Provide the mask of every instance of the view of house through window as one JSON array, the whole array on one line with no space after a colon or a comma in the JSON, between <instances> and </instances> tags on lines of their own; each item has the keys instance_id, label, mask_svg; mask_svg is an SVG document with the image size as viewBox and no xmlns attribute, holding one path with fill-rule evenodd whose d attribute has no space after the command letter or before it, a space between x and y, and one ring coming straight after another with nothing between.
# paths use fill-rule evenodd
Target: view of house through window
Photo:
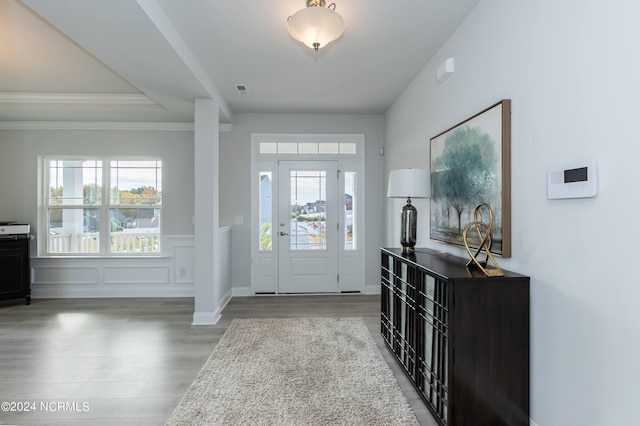
<instances>
[{"instance_id":1,"label":"view of house through window","mask_svg":"<svg viewBox=\"0 0 640 426\"><path fill-rule=\"evenodd\" d=\"M161 209L162 203L162 161L156 160L116 159L50 159L45 162L48 189L45 201L47 222L47 254L139 254L160 252Z\"/></svg>"},{"instance_id":2,"label":"view of house through window","mask_svg":"<svg viewBox=\"0 0 640 426\"><path fill-rule=\"evenodd\" d=\"M309 171L291 170L290 175L290 227L291 231L290 250L326 250L326 192L327 188L326 171Z\"/></svg>"},{"instance_id":3,"label":"view of house through window","mask_svg":"<svg viewBox=\"0 0 640 426\"><path fill-rule=\"evenodd\" d=\"M259 249L263 251L268 251L272 250L272 171L263 171L258 174L260 179L259 186L259 212L260 238Z\"/></svg>"},{"instance_id":4,"label":"view of house through window","mask_svg":"<svg viewBox=\"0 0 640 426\"><path fill-rule=\"evenodd\" d=\"M324 228L325 216L324 202L322 191L324 175L305 176L296 172L291 178L292 201L291 208L291 230L293 234L292 243L296 248L314 249L322 248L326 237ZM273 201L272 196L273 176L271 171L259 171L259 224L260 228L259 251L271 251L273 247L272 224L272 215ZM357 176L356 172L344 172L344 250L357 250L356 207L356 184Z\"/></svg>"},{"instance_id":5,"label":"view of house through window","mask_svg":"<svg viewBox=\"0 0 640 426\"><path fill-rule=\"evenodd\" d=\"M345 250L353 250L357 249L356 240L356 227L357 223L354 219L356 216L356 172L345 172L344 194L345 198L344 202L344 246Z\"/></svg>"}]
</instances>

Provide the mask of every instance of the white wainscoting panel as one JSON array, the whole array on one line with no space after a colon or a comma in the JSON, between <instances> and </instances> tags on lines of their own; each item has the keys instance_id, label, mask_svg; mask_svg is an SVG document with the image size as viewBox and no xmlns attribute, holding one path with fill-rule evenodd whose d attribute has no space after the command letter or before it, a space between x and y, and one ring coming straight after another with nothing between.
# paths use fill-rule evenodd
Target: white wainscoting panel
<instances>
[{"instance_id":1,"label":"white wainscoting panel","mask_svg":"<svg viewBox=\"0 0 640 426\"><path fill-rule=\"evenodd\" d=\"M223 309L232 297L231 257L231 233L232 229L231 225L226 227L221 227L219 231L220 239L220 262L219 281L218 298L221 310Z\"/></svg>"},{"instance_id":2,"label":"white wainscoting panel","mask_svg":"<svg viewBox=\"0 0 640 426\"><path fill-rule=\"evenodd\" d=\"M103 269L104 278L103 282L105 285L114 284L169 284L169 266L168 262L163 262L166 264L151 265L147 266L135 265L122 265L104 266Z\"/></svg>"},{"instance_id":3,"label":"white wainscoting panel","mask_svg":"<svg viewBox=\"0 0 640 426\"><path fill-rule=\"evenodd\" d=\"M144 257L37 257L31 259L32 271L32 298L115 297L194 297L194 235L164 235L163 240L163 252L162 256Z\"/></svg>"},{"instance_id":4,"label":"white wainscoting panel","mask_svg":"<svg viewBox=\"0 0 640 426\"><path fill-rule=\"evenodd\" d=\"M99 284L99 268L95 266L77 266L72 268L62 265L51 265L36 268L32 278L32 282L40 284L58 284L62 282L72 285L74 284L93 285Z\"/></svg>"},{"instance_id":5,"label":"white wainscoting panel","mask_svg":"<svg viewBox=\"0 0 640 426\"><path fill-rule=\"evenodd\" d=\"M365 291L363 287L363 278L364 274L363 272L362 257L360 253L346 251L339 257L340 277L340 292L361 292Z\"/></svg>"},{"instance_id":6,"label":"white wainscoting panel","mask_svg":"<svg viewBox=\"0 0 640 426\"><path fill-rule=\"evenodd\" d=\"M180 243L173 245L173 258L175 259L174 266L174 272L173 281L176 283L194 284L194 265L195 249L193 241L189 244Z\"/></svg>"}]
</instances>

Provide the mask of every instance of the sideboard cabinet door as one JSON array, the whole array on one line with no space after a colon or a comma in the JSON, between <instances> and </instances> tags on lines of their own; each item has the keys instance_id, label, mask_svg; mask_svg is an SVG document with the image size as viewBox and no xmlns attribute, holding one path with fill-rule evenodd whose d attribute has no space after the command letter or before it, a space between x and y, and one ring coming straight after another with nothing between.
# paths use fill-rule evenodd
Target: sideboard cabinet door
<instances>
[{"instance_id":1,"label":"sideboard cabinet door","mask_svg":"<svg viewBox=\"0 0 640 426\"><path fill-rule=\"evenodd\" d=\"M505 277L488 278L467 268L465 259L427 249L416 249L415 253L405 254L399 249L381 249L381 335L437 421L442 425L529 425L529 277L505 270Z\"/></svg>"},{"instance_id":2,"label":"sideboard cabinet door","mask_svg":"<svg viewBox=\"0 0 640 426\"><path fill-rule=\"evenodd\" d=\"M24 297L26 301L26 305L30 303L30 276L29 239L19 239L17 240L0 240L0 300L5 300Z\"/></svg>"}]
</instances>

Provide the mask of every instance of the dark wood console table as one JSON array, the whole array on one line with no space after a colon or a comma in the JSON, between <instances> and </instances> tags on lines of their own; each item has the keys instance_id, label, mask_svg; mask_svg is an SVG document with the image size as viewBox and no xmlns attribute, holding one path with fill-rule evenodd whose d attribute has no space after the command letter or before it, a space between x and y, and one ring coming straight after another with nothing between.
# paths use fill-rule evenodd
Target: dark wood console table
<instances>
[{"instance_id":1,"label":"dark wood console table","mask_svg":"<svg viewBox=\"0 0 640 426\"><path fill-rule=\"evenodd\" d=\"M529 425L529 277L506 271L505 276L488 278L479 272L471 272L465 267L466 259L428 249L417 249L413 254L403 254L400 249L382 248L381 256L381 332L384 339L436 419L442 425Z\"/></svg>"}]
</instances>

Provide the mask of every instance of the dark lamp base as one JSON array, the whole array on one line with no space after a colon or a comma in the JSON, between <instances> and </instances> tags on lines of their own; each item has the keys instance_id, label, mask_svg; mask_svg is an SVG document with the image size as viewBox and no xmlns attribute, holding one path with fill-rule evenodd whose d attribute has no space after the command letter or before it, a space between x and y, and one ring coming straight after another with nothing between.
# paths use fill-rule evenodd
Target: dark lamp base
<instances>
[{"instance_id":1,"label":"dark lamp base","mask_svg":"<svg viewBox=\"0 0 640 426\"><path fill-rule=\"evenodd\" d=\"M417 210L411 203L410 197L403 208L401 214L401 244L403 253L413 253L417 238Z\"/></svg>"}]
</instances>

